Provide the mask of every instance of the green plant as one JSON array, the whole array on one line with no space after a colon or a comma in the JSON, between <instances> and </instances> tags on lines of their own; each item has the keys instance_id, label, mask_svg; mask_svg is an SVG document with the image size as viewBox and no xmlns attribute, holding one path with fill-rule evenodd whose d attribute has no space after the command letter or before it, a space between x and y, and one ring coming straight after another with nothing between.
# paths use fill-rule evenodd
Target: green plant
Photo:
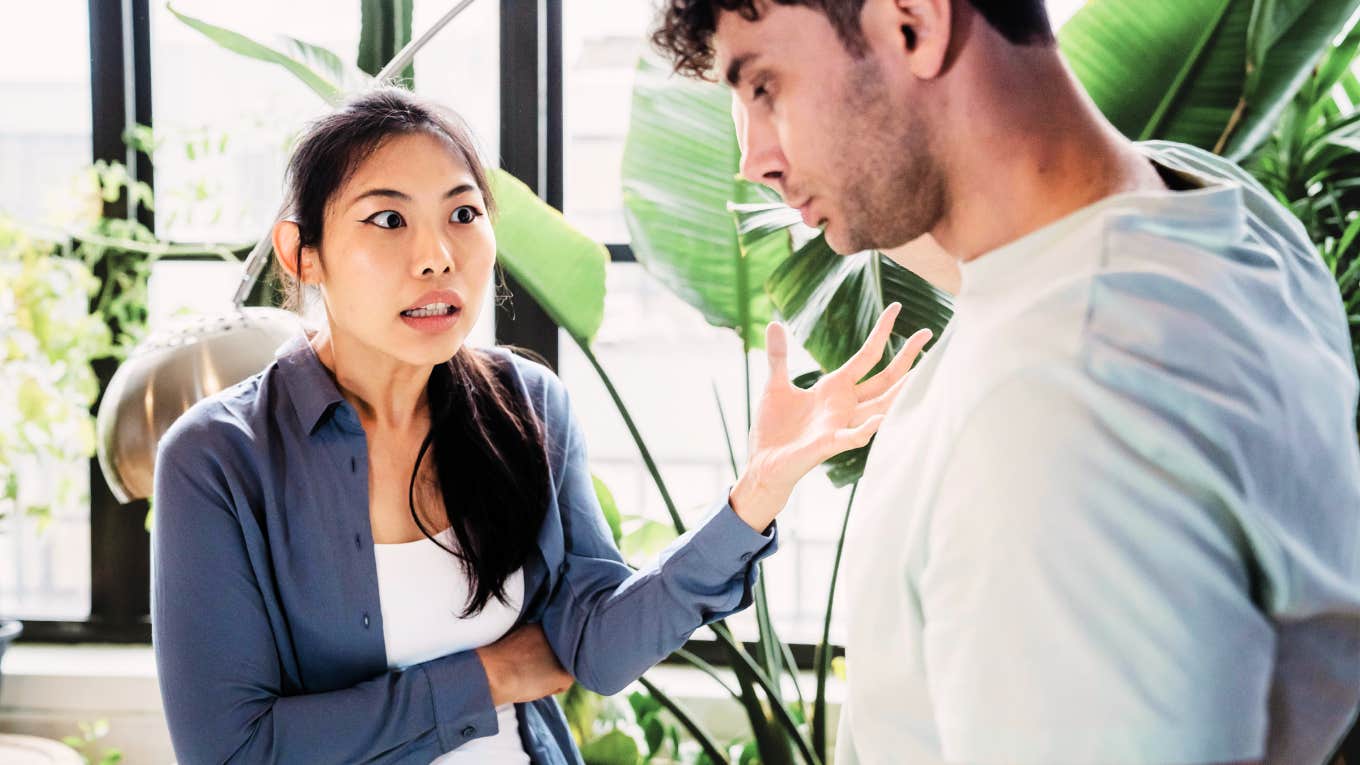
<instances>
[{"instance_id":1,"label":"green plant","mask_svg":"<svg viewBox=\"0 0 1360 765\"><path fill-rule=\"evenodd\" d=\"M1360 359L1360 212L1360 112L1355 108L1360 102L1360 79L1357 75L1357 52L1360 48L1360 24L1328 49L1284 112L1266 142L1248 160L1245 167L1301 220L1312 241L1318 245L1324 261L1337 281L1349 320L1354 353Z\"/></svg>"},{"instance_id":2,"label":"green plant","mask_svg":"<svg viewBox=\"0 0 1360 765\"><path fill-rule=\"evenodd\" d=\"M84 263L63 255L60 245L31 238L6 217L0 216L0 516L20 509L45 521L53 504L70 504L80 489L67 467L94 454L94 422L89 410L99 391L91 361L109 352L109 330L99 314L90 312L90 296L99 285Z\"/></svg>"},{"instance_id":3,"label":"green plant","mask_svg":"<svg viewBox=\"0 0 1360 765\"><path fill-rule=\"evenodd\" d=\"M122 762L123 756L120 750L115 748L107 749L97 748L98 742L108 734L110 728L107 720L101 719L94 722L78 722L79 735L66 736L62 739L63 743L77 751L86 765L117 765Z\"/></svg>"}]
</instances>

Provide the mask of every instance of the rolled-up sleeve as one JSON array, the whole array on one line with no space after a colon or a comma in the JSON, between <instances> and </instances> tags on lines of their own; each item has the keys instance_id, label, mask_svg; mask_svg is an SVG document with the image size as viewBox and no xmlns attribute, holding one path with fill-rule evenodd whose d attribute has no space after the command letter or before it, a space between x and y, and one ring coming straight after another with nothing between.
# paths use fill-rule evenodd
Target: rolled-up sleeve
<instances>
[{"instance_id":1,"label":"rolled-up sleeve","mask_svg":"<svg viewBox=\"0 0 1360 765\"><path fill-rule=\"evenodd\" d=\"M556 477L557 499L563 522L566 551L561 580L542 617L545 631L557 657L582 686L606 695L616 693L681 646L699 627L734 614L751 604L760 561L777 548L777 530L773 524L761 534L738 517L726 500L716 503L705 519L665 549L654 563L636 571L625 564L612 539L596 497L588 465L586 445L562 385L552 379L547 418L550 449L561 449L561 466Z\"/></svg>"},{"instance_id":2,"label":"rolled-up sleeve","mask_svg":"<svg viewBox=\"0 0 1360 765\"><path fill-rule=\"evenodd\" d=\"M185 765L208 763L283 763L428 761L472 738L495 734L498 725L483 667L474 652L455 653L400 671L385 672L348 688L318 693L286 693L275 629L236 509L242 501L213 428L224 425L199 412L187 415L164 439L156 467L152 612L154 645L165 712L177 757Z\"/></svg>"}]
</instances>

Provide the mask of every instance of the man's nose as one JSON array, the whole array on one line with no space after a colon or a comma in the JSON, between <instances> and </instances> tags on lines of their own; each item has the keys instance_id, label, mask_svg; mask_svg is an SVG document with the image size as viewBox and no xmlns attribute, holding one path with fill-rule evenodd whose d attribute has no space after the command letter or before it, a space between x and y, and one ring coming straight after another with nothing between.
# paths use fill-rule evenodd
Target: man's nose
<instances>
[{"instance_id":1,"label":"man's nose","mask_svg":"<svg viewBox=\"0 0 1360 765\"><path fill-rule=\"evenodd\" d=\"M785 173L786 163L779 144L778 137L771 120L761 115L756 115L734 98L733 107L733 116L741 157L739 169L742 177L752 182L768 185L782 193L782 180Z\"/></svg>"}]
</instances>

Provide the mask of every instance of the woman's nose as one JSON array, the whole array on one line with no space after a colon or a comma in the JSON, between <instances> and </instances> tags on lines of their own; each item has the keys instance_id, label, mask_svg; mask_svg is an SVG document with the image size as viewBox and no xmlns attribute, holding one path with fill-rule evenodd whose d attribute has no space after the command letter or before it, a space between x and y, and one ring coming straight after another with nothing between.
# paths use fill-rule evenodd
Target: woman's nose
<instances>
[{"instance_id":1,"label":"woman's nose","mask_svg":"<svg viewBox=\"0 0 1360 765\"><path fill-rule=\"evenodd\" d=\"M417 244L417 270L421 276L451 272L455 262L454 245L447 238L432 233L430 236L424 237Z\"/></svg>"}]
</instances>

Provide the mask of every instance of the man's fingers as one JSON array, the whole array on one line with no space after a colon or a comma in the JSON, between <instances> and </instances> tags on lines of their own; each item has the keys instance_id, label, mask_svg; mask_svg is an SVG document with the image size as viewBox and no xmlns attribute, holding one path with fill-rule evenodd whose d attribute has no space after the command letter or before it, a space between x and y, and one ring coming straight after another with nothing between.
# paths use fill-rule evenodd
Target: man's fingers
<instances>
[{"instance_id":1,"label":"man's fingers","mask_svg":"<svg viewBox=\"0 0 1360 765\"><path fill-rule=\"evenodd\" d=\"M878 374L856 387L857 398L861 401L876 398L903 379L914 363L916 358L934 334L928 329L922 329L913 333L889 365Z\"/></svg>"},{"instance_id":2,"label":"man's fingers","mask_svg":"<svg viewBox=\"0 0 1360 765\"><path fill-rule=\"evenodd\" d=\"M831 456L846 451L862 447L868 444L878 430L884 420L884 415L878 414L872 416L858 426L837 431L833 441L835 450Z\"/></svg>"},{"instance_id":3,"label":"man's fingers","mask_svg":"<svg viewBox=\"0 0 1360 765\"><path fill-rule=\"evenodd\" d=\"M903 376L887 390L876 397L857 405L851 419L851 426L858 426L871 417L877 415L885 415L892 406L906 384L909 378Z\"/></svg>"},{"instance_id":4,"label":"man's fingers","mask_svg":"<svg viewBox=\"0 0 1360 765\"><path fill-rule=\"evenodd\" d=\"M770 385L790 385L787 360L788 348L787 333L782 323L772 322L766 327L766 352L769 368Z\"/></svg>"},{"instance_id":5,"label":"man's fingers","mask_svg":"<svg viewBox=\"0 0 1360 765\"><path fill-rule=\"evenodd\" d=\"M882 357L884 349L891 335L893 324L901 308L900 303L893 303L881 314L874 328L862 346L837 372L850 378L852 384L860 381L875 365Z\"/></svg>"}]
</instances>

